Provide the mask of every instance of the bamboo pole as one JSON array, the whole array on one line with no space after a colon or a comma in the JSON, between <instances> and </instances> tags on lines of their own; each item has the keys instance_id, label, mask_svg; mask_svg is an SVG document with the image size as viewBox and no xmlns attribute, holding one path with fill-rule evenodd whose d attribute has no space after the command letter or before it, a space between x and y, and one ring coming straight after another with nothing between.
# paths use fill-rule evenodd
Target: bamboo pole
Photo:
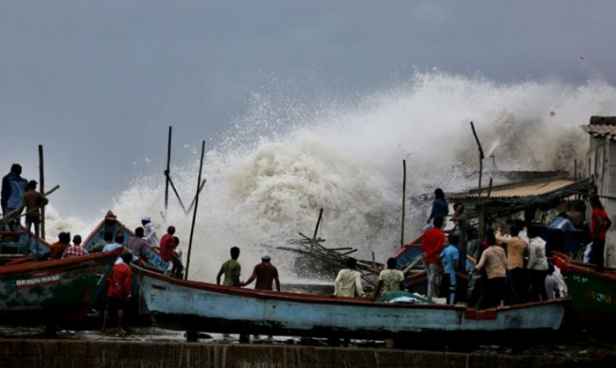
<instances>
[{"instance_id":1,"label":"bamboo pole","mask_svg":"<svg viewBox=\"0 0 616 368\"><path fill-rule=\"evenodd\" d=\"M192 244L197 213L199 192L201 181L201 176L203 165L204 156L205 148L205 139L202 143L202 147L200 163L197 186L197 193L195 199L195 204L194 208L192 221L189 242L188 253L187 258L185 275L184 276L185 280L188 280L189 269Z\"/></svg>"},{"instance_id":2,"label":"bamboo pole","mask_svg":"<svg viewBox=\"0 0 616 368\"><path fill-rule=\"evenodd\" d=\"M206 182L206 179L203 179L200 186L198 194L193 199L187 210L185 210L186 213L190 212L192 209L195 203L196 197L200 194L203 189Z\"/></svg>"},{"instance_id":3,"label":"bamboo pole","mask_svg":"<svg viewBox=\"0 0 616 368\"><path fill-rule=\"evenodd\" d=\"M316 241L316 239L320 223L322 219L323 209L321 207L318 218L313 235L311 243L311 252L313 249L313 247Z\"/></svg>"},{"instance_id":4,"label":"bamboo pole","mask_svg":"<svg viewBox=\"0 0 616 368\"><path fill-rule=\"evenodd\" d=\"M406 200L405 202L406 196L406 160L403 160L403 178L402 199L402 211L401 226L401 230L400 247L402 248L404 245L404 240L405 218L405 206Z\"/></svg>"},{"instance_id":5,"label":"bamboo pole","mask_svg":"<svg viewBox=\"0 0 616 368\"><path fill-rule=\"evenodd\" d=\"M184 211L186 213L190 211L187 211L175 186L173 182L169 177L167 182L170 183L173 190L178 200L181 207Z\"/></svg>"},{"instance_id":6,"label":"bamboo pole","mask_svg":"<svg viewBox=\"0 0 616 368\"><path fill-rule=\"evenodd\" d=\"M478 147L479 155L479 164L480 168L479 173L478 197L481 198L482 180L482 162L485 157L484 158L484 153L480 142L475 129L473 122L471 121L470 123L474 137L476 141Z\"/></svg>"},{"instance_id":7,"label":"bamboo pole","mask_svg":"<svg viewBox=\"0 0 616 368\"><path fill-rule=\"evenodd\" d=\"M373 277L373 282L375 286L375 288L378 283L378 272L376 266L375 258L375 254L373 250L372 253L372 259Z\"/></svg>"},{"instance_id":8,"label":"bamboo pole","mask_svg":"<svg viewBox=\"0 0 616 368\"><path fill-rule=\"evenodd\" d=\"M44 154L43 145L38 145L39 159L39 192L44 193L45 186L44 167ZM45 209L43 206L40 210L41 214L40 235L41 239L45 239Z\"/></svg>"},{"instance_id":9,"label":"bamboo pole","mask_svg":"<svg viewBox=\"0 0 616 368\"><path fill-rule=\"evenodd\" d=\"M168 206L169 191L170 177L170 165L171 157L172 135L172 126L169 126L168 139L167 162L165 173L166 182L165 187L165 204L164 202L165 208L165 213L167 212Z\"/></svg>"}]
</instances>

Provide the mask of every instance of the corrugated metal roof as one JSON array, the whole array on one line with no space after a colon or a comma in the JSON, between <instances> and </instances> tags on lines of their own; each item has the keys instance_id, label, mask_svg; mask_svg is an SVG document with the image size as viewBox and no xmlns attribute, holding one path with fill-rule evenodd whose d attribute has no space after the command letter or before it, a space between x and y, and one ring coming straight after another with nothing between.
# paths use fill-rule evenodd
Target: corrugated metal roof
<instances>
[{"instance_id":1,"label":"corrugated metal roof","mask_svg":"<svg viewBox=\"0 0 616 368\"><path fill-rule=\"evenodd\" d=\"M597 138L603 137L607 137L612 140L616 140L616 117L605 117L593 116L590 120L590 124L581 126L582 129L589 134Z\"/></svg>"},{"instance_id":2,"label":"corrugated metal roof","mask_svg":"<svg viewBox=\"0 0 616 368\"><path fill-rule=\"evenodd\" d=\"M491 192L491 198L518 198L523 197L538 196L558 190L576 182L572 180L557 179L559 180L548 180L511 184L493 188ZM451 194L447 198L451 200L478 198L476 191L470 191L472 192ZM482 191L482 198L487 197L488 191L486 187Z\"/></svg>"}]
</instances>

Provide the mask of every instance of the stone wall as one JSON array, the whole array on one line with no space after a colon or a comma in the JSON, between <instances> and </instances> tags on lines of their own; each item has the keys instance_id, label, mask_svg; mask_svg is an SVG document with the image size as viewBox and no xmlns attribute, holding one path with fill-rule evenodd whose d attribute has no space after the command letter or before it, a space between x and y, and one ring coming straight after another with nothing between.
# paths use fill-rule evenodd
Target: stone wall
<instances>
[{"instance_id":1,"label":"stone wall","mask_svg":"<svg viewBox=\"0 0 616 368\"><path fill-rule=\"evenodd\" d=\"M389 368L400 367L451 368L526 367L616 367L616 353L612 352L585 358L578 358L548 355L540 356L534 355L474 354L384 349L313 347L305 346L282 346L229 344L225 345L190 343L61 340L32 340L0 340L0 367L7 368L66 368L109 368L113 367L130 368L197 367L220 368L259 368L272 367L289 368L293 367L310 368Z\"/></svg>"}]
</instances>

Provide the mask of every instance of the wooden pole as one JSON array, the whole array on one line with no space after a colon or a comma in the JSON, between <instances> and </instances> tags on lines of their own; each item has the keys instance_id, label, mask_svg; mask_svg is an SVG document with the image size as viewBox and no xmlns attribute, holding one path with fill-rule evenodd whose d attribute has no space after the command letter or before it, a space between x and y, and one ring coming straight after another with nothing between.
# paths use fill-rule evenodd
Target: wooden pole
<instances>
[{"instance_id":1,"label":"wooden pole","mask_svg":"<svg viewBox=\"0 0 616 368\"><path fill-rule=\"evenodd\" d=\"M197 197L201 192L203 189L206 182L206 179L203 179L201 183L201 184L198 195L194 198L189 206L189 207L185 212L187 213L191 211L195 203L195 201Z\"/></svg>"},{"instance_id":2,"label":"wooden pole","mask_svg":"<svg viewBox=\"0 0 616 368\"><path fill-rule=\"evenodd\" d=\"M314 231L313 236L311 243L311 252L313 249L313 247L316 240L319 227L321 220L322 220L323 208L321 208L319 214L316 226Z\"/></svg>"},{"instance_id":3,"label":"wooden pole","mask_svg":"<svg viewBox=\"0 0 616 368\"><path fill-rule=\"evenodd\" d=\"M404 240L405 218L405 214L406 192L406 160L403 160L403 177L402 198L402 211L401 226L401 230L400 247L402 248L404 245Z\"/></svg>"},{"instance_id":4,"label":"wooden pole","mask_svg":"<svg viewBox=\"0 0 616 368\"><path fill-rule=\"evenodd\" d=\"M44 167L44 154L43 145L38 145L39 159L39 192L44 193L45 186ZM41 239L45 239L45 206L40 209L41 214L40 235Z\"/></svg>"},{"instance_id":5,"label":"wooden pole","mask_svg":"<svg viewBox=\"0 0 616 368\"><path fill-rule=\"evenodd\" d=\"M378 283L378 277L379 275L376 266L375 258L375 254L373 250L372 253L372 259L373 277L373 278L374 285L375 289Z\"/></svg>"},{"instance_id":6,"label":"wooden pole","mask_svg":"<svg viewBox=\"0 0 616 368\"><path fill-rule=\"evenodd\" d=\"M474 137L476 141L478 147L479 155L479 176L478 195L479 199L481 198L482 180L482 162L485 157L484 158L484 153L481 144L477 135L476 132L473 122L471 121L470 123Z\"/></svg>"},{"instance_id":7,"label":"wooden pole","mask_svg":"<svg viewBox=\"0 0 616 368\"><path fill-rule=\"evenodd\" d=\"M574 162L574 174L573 176L574 180L577 180L577 159L575 159Z\"/></svg>"},{"instance_id":8,"label":"wooden pole","mask_svg":"<svg viewBox=\"0 0 616 368\"><path fill-rule=\"evenodd\" d=\"M170 177L170 164L171 158L172 136L172 126L169 126L168 137L167 163L165 173L166 182L165 189L165 212L167 212L168 206L169 191Z\"/></svg>"},{"instance_id":9,"label":"wooden pole","mask_svg":"<svg viewBox=\"0 0 616 368\"><path fill-rule=\"evenodd\" d=\"M195 199L195 204L194 208L192 221L190 234L188 252L186 266L185 276L184 277L186 281L188 279L190 260L194 231L197 213L199 192L201 181L201 176L203 164L205 148L205 139L202 143L202 149L200 163L197 186L197 193Z\"/></svg>"}]
</instances>

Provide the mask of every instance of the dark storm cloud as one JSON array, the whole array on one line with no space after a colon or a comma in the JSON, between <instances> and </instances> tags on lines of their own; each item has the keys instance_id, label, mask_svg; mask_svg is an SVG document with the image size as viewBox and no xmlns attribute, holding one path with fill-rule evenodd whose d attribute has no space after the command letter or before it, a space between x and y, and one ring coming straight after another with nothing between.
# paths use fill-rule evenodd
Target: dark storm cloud
<instances>
[{"instance_id":1,"label":"dark storm cloud","mask_svg":"<svg viewBox=\"0 0 616 368\"><path fill-rule=\"evenodd\" d=\"M146 157L153 159L156 167L164 161L167 126L175 125L176 145L188 143L198 146L200 140L214 137L229 124L230 118L241 115L249 93L269 84L272 78L301 81L309 77L321 94L343 90L361 94L384 87L393 79L408 77L414 69L438 68L447 72L467 74L479 73L498 81L555 78L571 83L581 83L600 74L609 84L616 84L616 72L611 64L616 58L616 26L613 20L616 8L614 1L528 1L516 2L494 1L469 2L351 1L165 1L138 0L132 1L0 1L0 125L11 137L5 140L0 168L8 168L13 161L25 162L27 176L36 176L36 144L45 144L51 181L63 184L62 194L55 195L80 211L87 193L96 193L92 202L95 211L127 185L128 178L139 173ZM305 99L313 91L307 88Z\"/></svg>"}]
</instances>

